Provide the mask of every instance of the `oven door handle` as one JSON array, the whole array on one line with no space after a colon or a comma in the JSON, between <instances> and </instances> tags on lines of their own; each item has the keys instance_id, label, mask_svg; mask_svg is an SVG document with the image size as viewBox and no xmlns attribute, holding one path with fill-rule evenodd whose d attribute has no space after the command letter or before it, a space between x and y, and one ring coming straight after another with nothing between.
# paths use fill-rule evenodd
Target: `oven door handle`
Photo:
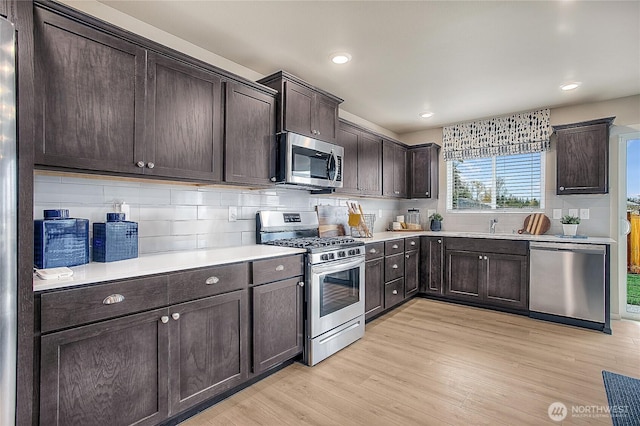
<instances>
[{"instance_id":1,"label":"oven door handle","mask_svg":"<svg viewBox=\"0 0 640 426\"><path fill-rule=\"evenodd\" d=\"M364 266L364 256L358 256L360 257L350 259L345 261L337 261L323 264L319 265L313 265L311 268L311 272L316 274L320 274L326 272L337 272L341 270L347 270L356 267Z\"/></svg>"}]
</instances>

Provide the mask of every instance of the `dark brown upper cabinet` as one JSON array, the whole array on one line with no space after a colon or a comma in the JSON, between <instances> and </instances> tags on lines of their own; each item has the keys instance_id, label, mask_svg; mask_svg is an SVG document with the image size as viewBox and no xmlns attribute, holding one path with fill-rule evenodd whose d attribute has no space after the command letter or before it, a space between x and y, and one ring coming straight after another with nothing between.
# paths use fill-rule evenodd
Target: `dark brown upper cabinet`
<instances>
[{"instance_id":1,"label":"dark brown upper cabinet","mask_svg":"<svg viewBox=\"0 0 640 426\"><path fill-rule=\"evenodd\" d=\"M169 177L214 181L220 181L222 177L222 164L221 77L211 72L186 64L165 56L149 52L147 66L147 80L145 146L144 160L136 159L144 162L145 174Z\"/></svg>"},{"instance_id":2,"label":"dark brown upper cabinet","mask_svg":"<svg viewBox=\"0 0 640 426\"><path fill-rule=\"evenodd\" d=\"M338 136L338 109L343 100L322 90L310 85L302 80L284 71L280 71L257 81L260 83L279 91L277 131L290 131L335 144Z\"/></svg>"},{"instance_id":3,"label":"dark brown upper cabinet","mask_svg":"<svg viewBox=\"0 0 640 426\"><path fill-rule=\"evenodd\" d=\"M400 198L407 198L407 147L388 140L383 140L383 195L386 196Z\"/></svg>"},{"instance_id":4,"label":"dark brown upper cabinet","mask_svg":"<svg viewBox=\"0 0 640 426\"><path fill-rule=\"evenodd\" d=\"M363 129L358 128L350 123L341 120L339 126L337 144L344 148L343 187L336 189L336 192L358 195L381 195L382 189L382 142L381 138Z\"/></svg>"},{"instance_id":5,"label":"dark brown upper cabinet","mask_svg":"<svg viewBox=\"0 0 640 426\"><path fill-rule=\"evenodd\" d=\"M35 163L49 166L114 172L143 173L144 163L138 168L135 163L144 159L143 149L145 85L145 50L138 46L67 18L36 7L34 11L35 75L35 130L37 137L35 141Z\"/></svg>"},{"instance_id":6,"label":"dark brown upper cabinet","mask_svg":"<svg viewBox=\"0 0 640 426\"><path fill-rule=\"evenodd\" d=\"M275 125L276 121L275 100L275 93L268 93L237 83L229 82L226 88L225 123L225 181L230 183L271 185L270 177L275 175Z\"/></svg>"},{"instance_id":7,"label":"dark brown upper cabinet","mask_svg":"<svg viewBox=\"0 0 640 426\"><path fill-rule=\"evenodd\" d=\"M578 123L555 126L553 127L557 137L557 195L580 194L601 194L608 193L608 162L609 128L615 117L609 117L601 119Z\"/></svg>"},{"instance_id":8,"label":"dark brown upper cabinet","mask_svg":"<svg viewBox=\"0 0 640 426\"><path fill-rule=\"evenodd\" d=\"M413 146L409 148L409 198L431 198L438 199L439 177L439 154L440 146L436 144L424 144L426 145Z\"/></svg>"}]
</instances>

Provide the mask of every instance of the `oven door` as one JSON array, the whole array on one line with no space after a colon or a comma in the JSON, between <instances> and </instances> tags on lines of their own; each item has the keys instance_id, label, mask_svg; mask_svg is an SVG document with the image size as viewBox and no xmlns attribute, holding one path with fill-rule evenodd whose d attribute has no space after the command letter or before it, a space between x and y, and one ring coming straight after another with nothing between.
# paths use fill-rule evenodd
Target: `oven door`
<instances>
[{"instance_id":1,"label":"oven door","mask_svg":"<svg viewBox=\"0 0 640 426\"><path fill-rule=\"evenodd\" d=\"M310 338L314 338L359 316L364 314L364 306L365 268L364 255L344 261L338 261L317 265L311 265L308 304L308 318Z\"/></svg>"}]
</instances>

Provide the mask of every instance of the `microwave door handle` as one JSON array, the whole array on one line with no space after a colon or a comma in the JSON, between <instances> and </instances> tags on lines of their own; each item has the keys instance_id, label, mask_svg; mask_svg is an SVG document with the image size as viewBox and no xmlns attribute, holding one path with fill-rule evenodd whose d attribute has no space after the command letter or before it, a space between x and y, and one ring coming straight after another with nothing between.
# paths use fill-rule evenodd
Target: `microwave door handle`
<instances>
[{"instance_id":1,"label":"microwave door handle","mask_svg":"<svg viewBox=\"0 0 640 426\"><path fill-rule=\"evenodd\" d=\"M331 150L331 155L333 159L334 165L334 178L332 179L332 183L335 185L336 182L338 177L338 169L337 171L338 165L338 159L333 150Z\"/></svg>"}]
</instances>

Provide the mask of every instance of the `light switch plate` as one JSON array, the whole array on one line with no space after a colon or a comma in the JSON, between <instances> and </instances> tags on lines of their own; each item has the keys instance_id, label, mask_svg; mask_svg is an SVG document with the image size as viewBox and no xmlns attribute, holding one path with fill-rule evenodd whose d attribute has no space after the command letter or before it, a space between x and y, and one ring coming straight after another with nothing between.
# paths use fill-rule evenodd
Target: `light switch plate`
<instances>
[{"instance_id":1,"label":"light switch plate","mask_svg":"<svg viewBox=\"0 0 640 426\"><path fill-rule=\"evenodd\" d=\"M558 220L560 220L562 217L562 209L553 209L553 219Z\"/></svg>"},{"instance_id":2,"label":"light switch plate","mask_svg":"<svg viewBox=\"0 0 640 426\"><path fill-rule=\"evenodd\" d=\"M568 215L576 217L578 217L578 209L569 209L568 211Z\"/></svg>"},{"instance_id":3,"label":"light switch plate","mask_svg":"<svg viewBox=\"0 0 640 426\"><path fill-rule=\"evenodd\" d=\"M233 222L237 221L238 212L237 211L237 206L229 206L228 210L228 220L229 222Z\"/></svg>"},{"instance_id":4,"label":"light switch plate","mask_svg":"<svg viewBox=\"0 0 640 426\"><path fill-rule=\"evenodd\" d=\"M580 209L579 214L580 219L587 220L589 219L590 213L589 209Z\"/></svg>"}]
</instances>

